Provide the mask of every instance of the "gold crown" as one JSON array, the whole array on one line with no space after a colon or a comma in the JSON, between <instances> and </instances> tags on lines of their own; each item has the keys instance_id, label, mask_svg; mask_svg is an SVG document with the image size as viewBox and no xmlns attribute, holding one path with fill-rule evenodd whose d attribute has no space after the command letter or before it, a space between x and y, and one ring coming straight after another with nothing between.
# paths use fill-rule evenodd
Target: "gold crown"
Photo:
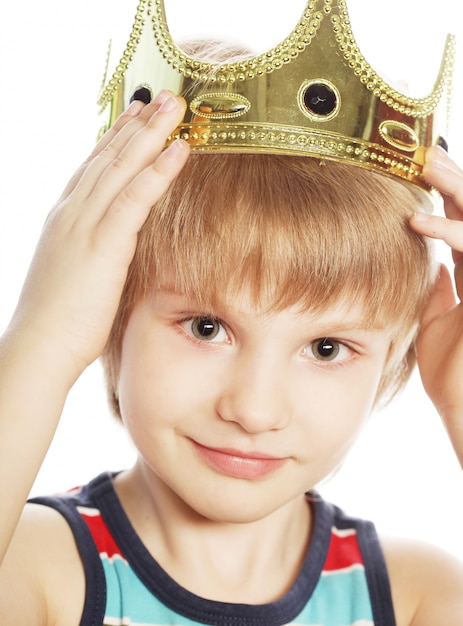
<instances>
[{"instance_id":1,"label":"gold crown","mask_svg":"<svg viewBox=\"0 0 463 626\"><path fill-rule=\"evenodd\" d=\"M184 97L188 104L183 121L166 143L180 137L187 141L195 151L264 152L306 155L343 161L409 182L429 199L432 191L421 176L425 150L431 145L444 144L447 131L455 50L455 37L448 35L440 69L432 92L425 97L414 98L397 91L372 68L361 53L353 35L345 0L309 0L299 22L286 39L266 53L239 61L220 64L207 62L188 55L173 41L168 29L163 0L140 0L128 43L113 75L106 84L104 79L99 100L102 112L109 108L109 118L103 130L109 127L133 98L148 102L160 89L168 89Z\"/></svg>"}]
</instances>

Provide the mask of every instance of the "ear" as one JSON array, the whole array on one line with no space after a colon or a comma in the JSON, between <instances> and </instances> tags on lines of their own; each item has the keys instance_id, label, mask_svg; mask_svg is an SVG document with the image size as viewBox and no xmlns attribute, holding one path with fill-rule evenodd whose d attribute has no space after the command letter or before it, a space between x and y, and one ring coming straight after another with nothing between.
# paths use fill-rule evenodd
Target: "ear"
<instances>
[{"instance_id":1,"label":"ear","mask_svg":"<svg viewBox=\"0 0 463 626\"><path fill-rule=\"evenodd\" d=\"M444 265L440 264L438 273L430 293L429 299L421 319L421 328L426 327L430 322L455 306L456 302L452 281L448 268Z\"/></svg>"}]
</instances>

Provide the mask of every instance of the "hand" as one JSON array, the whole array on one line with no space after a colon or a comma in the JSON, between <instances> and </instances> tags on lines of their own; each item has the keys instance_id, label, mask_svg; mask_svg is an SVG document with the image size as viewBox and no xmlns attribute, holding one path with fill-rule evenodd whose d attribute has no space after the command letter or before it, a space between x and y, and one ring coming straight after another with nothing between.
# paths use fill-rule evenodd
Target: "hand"
<instances>
[{"instance_id":1,"label":"hand","mask_svg":"<svg viewBox=\"0 0 463 626\"><path fill-rule=\"evenodd\" d=\"M455 286L460 303L456 301L450 276L445 266L441 267L433 292L423 318L418 343L418 363L424 387L443 419L459 459L463 468L463 306L461 302L463 294L463 171L452 161L444 150L436 147L428 150L424 171L425 179L442 193L444 200L445 217L416 214L411 221L411 226L418 232L429 237L445 241L452 249L452 254L455 265Z\"/></svg>"},{"instance_id":2,"label":"hand","mask_svg":"<svg viewBox=\"0 0 463 626\"><path fill-rule=\"evenodd\" d=\"M135 101L96 146L93 152L72 178L47 220L27 277L9 332L17 338L26 335L28 342L48 342L51 357L58 355L60 366L69 368L70 377L74 379L101 353L109 334L136 245L137 235L154 203L159 199L186 162L189 152L186 142L179 140L162 152L166 138L183 118L184 101L162 91L153 102L147 106Z\"/></svg>"}]
</instances>

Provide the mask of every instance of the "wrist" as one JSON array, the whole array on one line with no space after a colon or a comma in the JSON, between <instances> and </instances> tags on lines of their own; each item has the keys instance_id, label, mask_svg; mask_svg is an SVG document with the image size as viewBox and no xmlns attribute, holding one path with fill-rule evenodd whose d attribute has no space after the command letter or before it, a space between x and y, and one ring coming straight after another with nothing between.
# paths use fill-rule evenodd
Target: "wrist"
<instances>
[{"instance_id":1,"label":"wrist","mask_svg":"<svg viewBox=\"0 0 463 626\"><path fill-rule=\"evenodd\" d=\"M87 366L68 350L64 343L60 341L58 336L49 336L35 328L28 326L24 328L21 324L12 323L0 340L0 380L10 379L16 383L22 381L22 385L30 389L43 387L44 393L50 384L53 388L55 393L67 393Z\"/></svg>"}]
</instances>

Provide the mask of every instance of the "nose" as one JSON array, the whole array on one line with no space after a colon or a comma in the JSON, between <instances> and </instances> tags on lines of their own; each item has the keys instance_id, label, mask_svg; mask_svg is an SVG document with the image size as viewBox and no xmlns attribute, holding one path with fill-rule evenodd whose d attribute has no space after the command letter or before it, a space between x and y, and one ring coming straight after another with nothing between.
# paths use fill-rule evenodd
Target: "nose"
<instances>
[{"instance_id":1,"label":"nose","mask_svg":"<svg viewBox=\"0 0 463 626\"><path fill-rule=\"evenodd\" d=\"M245 353L235 360L229 371L218 398L216 409L222 420L238 423L248 434L256 434L271 430L279 430L286 427L292 416L290 392L289 367L277 359L274 355L263 352Z\"/></svg>"}]
</instances>

